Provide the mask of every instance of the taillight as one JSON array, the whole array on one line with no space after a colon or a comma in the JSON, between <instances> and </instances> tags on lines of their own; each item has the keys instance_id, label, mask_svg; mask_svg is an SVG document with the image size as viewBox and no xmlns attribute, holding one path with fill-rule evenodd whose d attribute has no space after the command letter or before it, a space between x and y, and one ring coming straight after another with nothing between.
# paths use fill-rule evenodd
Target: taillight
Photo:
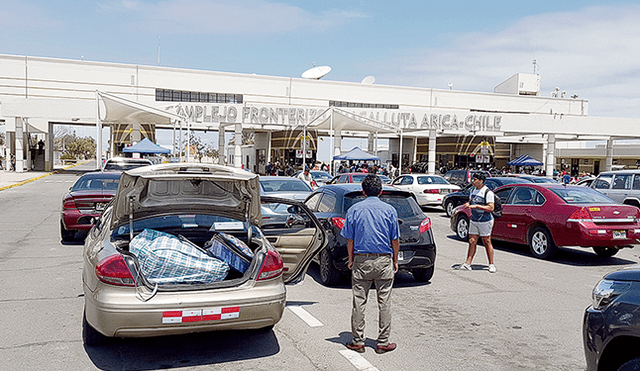
<instances>
[{"instance_id":1,"label":"taillight","mask_svg":"<svg viewBox=\"0 0 640 371\"><path fill-rule=\"evenodd\" d=\"M341 229L344 227L345 219L345 218L338 217L334 217L331 219L333 224L336 228Z\"/></svg>"},{"instance_id":2,"label":"taillight","mask_svg":"<svg viewBox=\"0 0 640 371\"><path fill-rule=\"evenodd\" d=\"M63 209L77 209L77 207L73 198L71 197L67 197L69 198L65 198L63 202Z\"/></svg>"},{"instance_id":3,"label":"taillight","mask_svg":"<svg viewBox=\"0 0 640 371\"><path fill-rule=\"evenodd\" d=\"M423 193L434 194L439 194L439 189L425 189L423 192Z\"/></svg>"},{"instance_id":4,"label":"taillight","mask_svg":"<svg viewBox=\"0 0 640 371\"><path fill-rule=\"evenodd\" d=\"M572 213L570 217L569 216L568 221L578 221L576 222L585 221L589 221L592 219L591 215L587 209L587 208L583 207L579 209L578 209Z\"/></svg>"},{"instance_id":5,"label":"taillight","mask_svg":"<svg viewBox=\"0 0 640 371\"><path fill-rule=\"evenodd\" d=\"M279 254L274 250L268 250L267 255L266 255L261 268L258 274L257 281L264 280L274 278L280 276L283 272L283 262Z\"/></svg>"},{"instance_id":6,"label":"taillight","mask_svg":"<svg viewBox=\"0 0 640 371\"><path fill-rule=\"evenodd\" d=\"M430 218L427 217L421 222L419 232L422 233L428 231L431 227L431 222Z\"/></svg>"},{"instance_id":7,"label":"taillight","mask_svg":"<svg viewBox=\"0 0 640 371\"><path fill-rule=\"evenodd\" d=\"M102 281L109 284L124 286L134 286L135 282L127 265L122 255L118 254L114 254L102 260L95 268L96 276Z\"/></svg>"}]
</instances>

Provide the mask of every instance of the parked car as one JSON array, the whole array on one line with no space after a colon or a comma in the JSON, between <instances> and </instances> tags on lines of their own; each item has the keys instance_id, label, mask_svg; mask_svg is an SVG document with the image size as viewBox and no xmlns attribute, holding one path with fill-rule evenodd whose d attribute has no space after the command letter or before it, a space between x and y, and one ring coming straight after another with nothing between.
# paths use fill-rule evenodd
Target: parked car
<instances>
[{"instance_id":1,"label":"parked car","mask_svg":"<svg viewBox=\"0 0 640 371\"><path fill-rule=\"evenodd\" d=\"M597 177L586 177L581 179L575 184L579 186L589 187L596 178Z\"/></svg>"},{"instance_id":2,"label":"parked car","mask_svg":"<svg viewBox=\"0 0 640 371\"><path fill-rule=\"evenodd\" d=\"M640 207L640 169L635 170L630 170L608 171L600 173L592 183L590 187L619 203Z\"/></svg>"},{"instance_id":3,"label":"parked car","mask_svg":"<svg viewBox=\"0 0 640 371\"><path fill-rule=\"evenodd\" d=\"M368 174L366 173L341 173L332 178L332 180L325 184L340 184L357 183L361 183ZM380 178L383 184L389 184L392 182L391 178L384 175L378 175Z\"/></svg>"},{"instance_id":4,"label":"parked car","mask_svg":"<svg viewBox=\"0 0 640 371\"><path fill-rule=\"evenodd\" d=\"M637 244L640 237L640 210L635 207L617 204L605 196L589 188L577 186L567 186L560 184L533 183L529 184L509 184L495 189L495 195L502 201L502 217L495 219L492 234L493 239L529 245L531 253L537 258L550 259L560 246L569 246L592 247L596 255L608 257L615 255L620 249ZM454 211L451 221L451 229L462 239L467 239L470 211L459 205Z\"/></svg>"},{"instance_id":5,"label":"parked car","mask_svg":"<svg viewBox=\"0 0 640 371\"><path fill-rule=\"evenodd\" d=\"M87 346L97 345L110 337L140 337L181 334L205 331L270 328L281 319L286 301L285 282L301 282L313 256L326 245L326 233L319 222L303 203L260 195L257 175L236 168L207 164L159 164L123 172L116 195L89 233L84 245L82 278L84 295L83 340ZM292 218L298 221L285 230L272 229L263 231L259 228L261 220L260 200L269 203L290 203ZM245 262L237 268L213 272L191 262L203 261L211 252L204 247L221 236L234 243L235 248L228 250L223 262L235 268L240 260ZM153 233L179 239L180 247L162 243L160 252L147 254L136 248L141 234L146 238ZM219 273L223 280L191 279L191 270L197 278L204 274ZM148 265L148 261L156 262L155 257L166 257L161 265ZM160 268L163 277L157 278L155 274ZM188 254L182 251L183 245L187 247Z\"/></svg>"},{"instance_id":6,"label":"parked car","mask_svg":"<svg viewBox=\"0 0 640 371\"><path fill-rule=\"evenodd\" d=\"M445 173L443 177L449 182L453 184L457 185L464 189L467 186L471 184L471 178L474 173L481 172L485 174L486 178L492 177L491 173L487 171L481 170L450 170Z\"/></svg>"},{"instance_id":7,"label":"parked car","mask_svg":"<svg viewBox=\"0 0 640 371\"><path fill-rule=\"evenodd\" d=\"M455 208L469 201L469 196L474 187L470 184L462 190L446 194L442 199L442 205L446 212L447 216L451 217ZM498 187L506 184L529 183L531 182L525 179L509 177L493 177L491 178L487 178L484 183L489 189L493 190Z\"/></svg>"},{"instance_id":8,"label":"parked car","mask_svg":"<svg viewBox=\"0 0 640 371\"><path fill-rule=\"evenodd\" d=\"M630 371L640 369L640 317L636 314L640 313L640 266L636 265L607 274L594 288L592 294L592 303L585 311L583 321L583 341L587 367L587 371L609 370Z\"/></svg>"},{"instance_id":9,"label":"parked car","mask_svg":"<svg viewBox=\"0 0 640 371\"><path fill-rule=\"evenodd\" d=\"M552 178L541 176L534 175L520 174L508 174L505 176L510 177L515 177L521 179L525 179L530 181L534 183L559 183L559 182Z\"/></svg>"},{"instance_id":10,"label":"parked car","mask_svg":"<svg viewBox=\"0 0 640 371\"><path fill-rule=\"evenodd\" d=\"M259 178L261 195L281 198L295 200L302 202L311 194L312 188L303 180L293 177L267 176L260 176ZM276 203L261 203L262 215L262 228L280 228L285 227L290 219L290 214L287 208L291 205Z\"/></svg>"},{"instance_id":11,"label":"parked car","mask_svg":"<svg viewBox=\"0 0 640 371\"><path fill-rule=\"evenodd\" d=\"M340 184L324 186L314 191L305 202L320 221L328 235L329 242L326 247L321 250L317 258L320 268L320 278L322 283L329 286L338 282L343 274L350 272L347 267L348 257L346 246L346 239L340 235L347 211L352 205L365 199L361 184ZM431 228L431 219L425 215L410 192L398 190L393 187L383 186L383 192L379 199L392 205L397 211L400 224L400 238L399 269L411 272L416 280L424 282L428 281L433 277L436 254L436 245Z\"/></svg>"},{"instance_id":12,"label":"parked car","mask_svg":"<svg viewBox=\"0 0 640 371\"><path fill-rule=\"evenodd\" d=\"M62 206L60 216L60 232L62 241L70 241L75 238L76 232L89 230L93 225L93 220L98 217L115 194L117 189L121 173L119 172L92 172L82 175L62 198Z\"/></svg>"},{"instance_id":13,"label":"parked car","mask_svg":"<svg viewBox=\"0 0 640 371\"><path fill-rule=\"evenodd\" d=\"M140 167L154 164L150 160L143 158L112 157L108 159L104 162L102 167L102 171L124 171Z\"/></svg>"},{"instance_id":14,"label":"parked car","mask_svg":"<svg viewBox=\"0 0 640 371\"><path fill-rule=\"evenodd\" d=\"M310 170L310 173L314 182L316 182L317 187L320 187L324 185L329 182L333 178L331 174L325 171L317 170ZM301 172L302 171L297 171L293 177L297 177Z\"/></svg>"},{"instance_id":15,"label":"parked car","mask_svg":"<svg viewBox=\"0 0 640 371\"><path fill-rule=\"evenodd\" d=\"M392 181L392 185L401 190L409 191L415 196L417 203L421 206L441 206L444 195L460 190L459 186L451 184L441 176L415 173L401 175Z\"/></svg>"}]
</instances>

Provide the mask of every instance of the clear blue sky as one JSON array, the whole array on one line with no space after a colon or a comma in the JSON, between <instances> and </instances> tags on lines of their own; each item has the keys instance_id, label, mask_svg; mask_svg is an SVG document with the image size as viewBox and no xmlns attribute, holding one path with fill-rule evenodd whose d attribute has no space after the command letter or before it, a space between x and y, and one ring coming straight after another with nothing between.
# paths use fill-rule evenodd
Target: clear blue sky
<instances>
[{"instance_id":1,"label":"clear blue sky","mask_svg":"<svg viewBox=\"0 0 640 371\"><path fill-rule=\"evenodd\" d=\"M540 68L543 95L548 95L555 87L589 100L589 116L639 118L640 111L640 2L574 0L556 1L419 1L286 1L246 0L224 1L187 0L145 1L136 0L72 1L0 0L0 53L153 65L233 72L296 77L314 64L332 66L332 71L323 79L356 82L369 75L375 76L377 84L445 88L452 82L454 90L491 92L496 85L518 72L532 73L535 58Z\"/></svg>"}]
</instances>

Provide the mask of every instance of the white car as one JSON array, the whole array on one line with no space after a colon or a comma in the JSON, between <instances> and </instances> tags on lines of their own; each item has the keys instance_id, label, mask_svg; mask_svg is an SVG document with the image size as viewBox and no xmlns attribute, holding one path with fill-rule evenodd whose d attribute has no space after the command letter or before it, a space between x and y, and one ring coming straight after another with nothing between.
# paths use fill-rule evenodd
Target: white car
<instances>
[{"instance_id":1,"label":"white car","mask_svg":"<svg viewBox=\"0 0 640 371\"><path fill-rule=\"evenodd\" d=\"M441 206L443 197L449 193L460 190L459 186L451 184L441 176L425 174L414 173L412 174L403 174L396 178L391 184L395 187L402 190L411 192L415 195L417 203L421 206Z\"/></svg>"}]
</instances>

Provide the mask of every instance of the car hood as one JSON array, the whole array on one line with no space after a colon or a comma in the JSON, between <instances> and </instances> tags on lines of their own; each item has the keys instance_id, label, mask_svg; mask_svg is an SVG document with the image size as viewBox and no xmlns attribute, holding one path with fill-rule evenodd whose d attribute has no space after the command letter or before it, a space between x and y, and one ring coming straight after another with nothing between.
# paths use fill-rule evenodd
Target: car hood
<instances>
[{"instance_id":1,"label":"car hood","mask_svg":"<svg viewBox=\"0 0 640 371\"><path fill-rule=\"evenodd\" d=\"M199 213L220 215L243 221L248 221L254 225L260 225L261 218L260 199L260 187L257 175L243 170L219 165L178 163L180 164L162 164L138 168L124 172L121 177L119 187L113 201L113 216L111 224L113 228L129 222L129 215L132 210L134 218L139 219L155 215L170 213L195 214Z\"/></svg>"},{"instance_id":2,"label":"car hood","mask_svg":"<svg viewBox=\"0 0 640 371\"><path fill-rule=\"evenodd\" d=\"M607 274L604 278L608 280L627 281L633 281L640 282L640 265L634 265L636 266L629 267Z\"/></svg>"}]
</instances>

